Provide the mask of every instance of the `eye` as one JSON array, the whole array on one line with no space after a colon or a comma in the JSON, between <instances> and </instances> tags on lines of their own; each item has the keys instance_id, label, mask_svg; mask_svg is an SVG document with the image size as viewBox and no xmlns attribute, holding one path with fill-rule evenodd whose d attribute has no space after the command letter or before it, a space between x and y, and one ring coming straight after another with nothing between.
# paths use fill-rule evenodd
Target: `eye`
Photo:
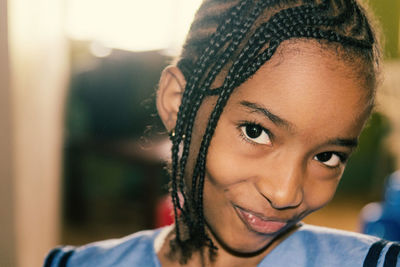
<instances>
[{"instance_id":1,"label":"eye","mask_svg":"<svg viewBox=\"0 0 400 267\"><path fill-rule=\"evenodd\" d=\"M259 144L271 145L271 141L269 133L264 128L259 125L255 124L247 124L240 127L242 134L246 139L252 142Z\"/></svg>"},{"instance_id":2,"label":"eye","mask_svg":"<svg viewBox=\"0 0 400 267\"><path fill-rule=\"evenodd\" d=\"M333 152L324 152L316 155L313 159L318 161L329 167L338 167L341 163L345 162L345 157L342 155L337 154L339 153Z\"/></svg>"}]
</instances>

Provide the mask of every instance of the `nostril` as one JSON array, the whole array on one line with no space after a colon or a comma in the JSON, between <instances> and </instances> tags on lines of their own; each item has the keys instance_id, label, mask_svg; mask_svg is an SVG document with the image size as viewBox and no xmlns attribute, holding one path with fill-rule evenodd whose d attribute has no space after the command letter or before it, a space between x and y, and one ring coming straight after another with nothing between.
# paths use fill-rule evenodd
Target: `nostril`
<instances>
[{"instance_id":1,"label":"nostril","mask_svg":"<svg viewBox=\"0 0 400 267\"><path fill-rule=\"evenodd\" d=\"M303 190L300 189L295 192L276 191L271 194L268 197L264 194L262 194L264 198L268 201L272 208L279 210L291 209L299 207L302 204L303 200Z\"/></svg>"},{"instance_id":2,"label":"nostril","mask_svg":"<svg viewBox=\"0 0 400 267\"><path fill-rule=\"evenodd\" d=\"M304 182L307 176L306 167L301 160L292 160L293 164L284 168L277 168L269 169L267 173L263 173L257 176L257 179L254 184L260 194L268 201L272 208L278 210L293 209L298 207L303 203L304 193Z\"/></svg>"}]
</instances>

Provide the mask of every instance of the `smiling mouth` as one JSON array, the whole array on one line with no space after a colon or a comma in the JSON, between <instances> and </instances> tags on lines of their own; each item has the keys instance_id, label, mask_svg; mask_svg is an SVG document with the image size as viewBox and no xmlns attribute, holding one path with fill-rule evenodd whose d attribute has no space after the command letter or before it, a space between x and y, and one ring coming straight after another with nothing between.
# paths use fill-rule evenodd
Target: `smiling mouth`
<instances>
[{"instance_id":1,"label":"smiling mouth","mask_svg":"<svg viewBox=\"0 0 400 267\"><path fill-rule=\"evenodd\" d=\"M248 229L254 232L262 234L275 234L277 233L288 225L288 221L275 219L271 219L262 217L254 212L246 210L234 205L234 207L240 218L244 223Z\"/></svg>"}]
</instances>

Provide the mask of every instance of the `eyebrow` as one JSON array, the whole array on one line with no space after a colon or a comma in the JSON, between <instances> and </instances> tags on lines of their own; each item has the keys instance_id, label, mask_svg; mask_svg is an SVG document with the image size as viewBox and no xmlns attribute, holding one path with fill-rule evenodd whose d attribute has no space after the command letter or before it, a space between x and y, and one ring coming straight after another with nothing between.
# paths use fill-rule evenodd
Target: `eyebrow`
<instances>
[{"instance_id":1,"label":"eyebrow","mask_svg":"<svg viewBox=\"0 0 400 267\"><path fill-rule=\"evenodd\" d=\"M352 148L356 148L358 145L358 139L356 138L345 139L337 138L339 139L334 139L330 140L327 142L328 144L340 146Z\"/></svg>"},{"instance_id":2,"label":"eyebrow","mask_svg":"<svg viewBox=\"0 0 400 267\"><path fill-rule=\"evenodd\" d=\"M254 112L262 114L275 124L279 126L283 126L287 128L295 128L293 124L288 121L284 119L279 117L278 115L274 114L269 110L263 106L259 104L247 101L241 101L240 104L241 105L251 110L251 112Z\"/></svg>"}]
</instances>

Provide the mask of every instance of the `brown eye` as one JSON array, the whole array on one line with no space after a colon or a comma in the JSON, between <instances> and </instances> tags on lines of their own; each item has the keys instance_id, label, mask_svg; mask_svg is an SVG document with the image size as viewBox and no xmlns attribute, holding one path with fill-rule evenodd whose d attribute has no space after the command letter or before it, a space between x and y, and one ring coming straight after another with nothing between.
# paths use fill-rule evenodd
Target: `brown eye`
<instances>
[{"instance_id":1,"label":"brown eye","mask_svg":"<svg viewBox=\"0 0 400 267\"><path fill-rule=\"evenodd\" d=\"M314 159L320 162L329 167L335 167L339 166L341 162L341 158L334 152L322 152L324 153L320 153L315 156Z\"/></svg>"},{"instance_id":2,"label":"brown eye","mask_svg":"<svg viewBox=\"0 0 400 267\"><path fill-rule=\"evenodd\" d=\"M262 133L262 131L263 131L261 127L257 125L250 125L245 127L246 131L246 135L250 138L255 138L259 137Z\"/></svg>"},{"instance_id":3,"label":"brown eye","mask_svg":"<svg viewBox=\"0 0 400 267\"><path fill-rule=\"evenodd\" d=\"M271 140L269 135L265 129L259 125L255 124L249 124L247 125L241 126L240 129L241 130L244 137L251 142L259 144L264 144L269 145L271 144Z\"/></svg>"}]
</instances>

